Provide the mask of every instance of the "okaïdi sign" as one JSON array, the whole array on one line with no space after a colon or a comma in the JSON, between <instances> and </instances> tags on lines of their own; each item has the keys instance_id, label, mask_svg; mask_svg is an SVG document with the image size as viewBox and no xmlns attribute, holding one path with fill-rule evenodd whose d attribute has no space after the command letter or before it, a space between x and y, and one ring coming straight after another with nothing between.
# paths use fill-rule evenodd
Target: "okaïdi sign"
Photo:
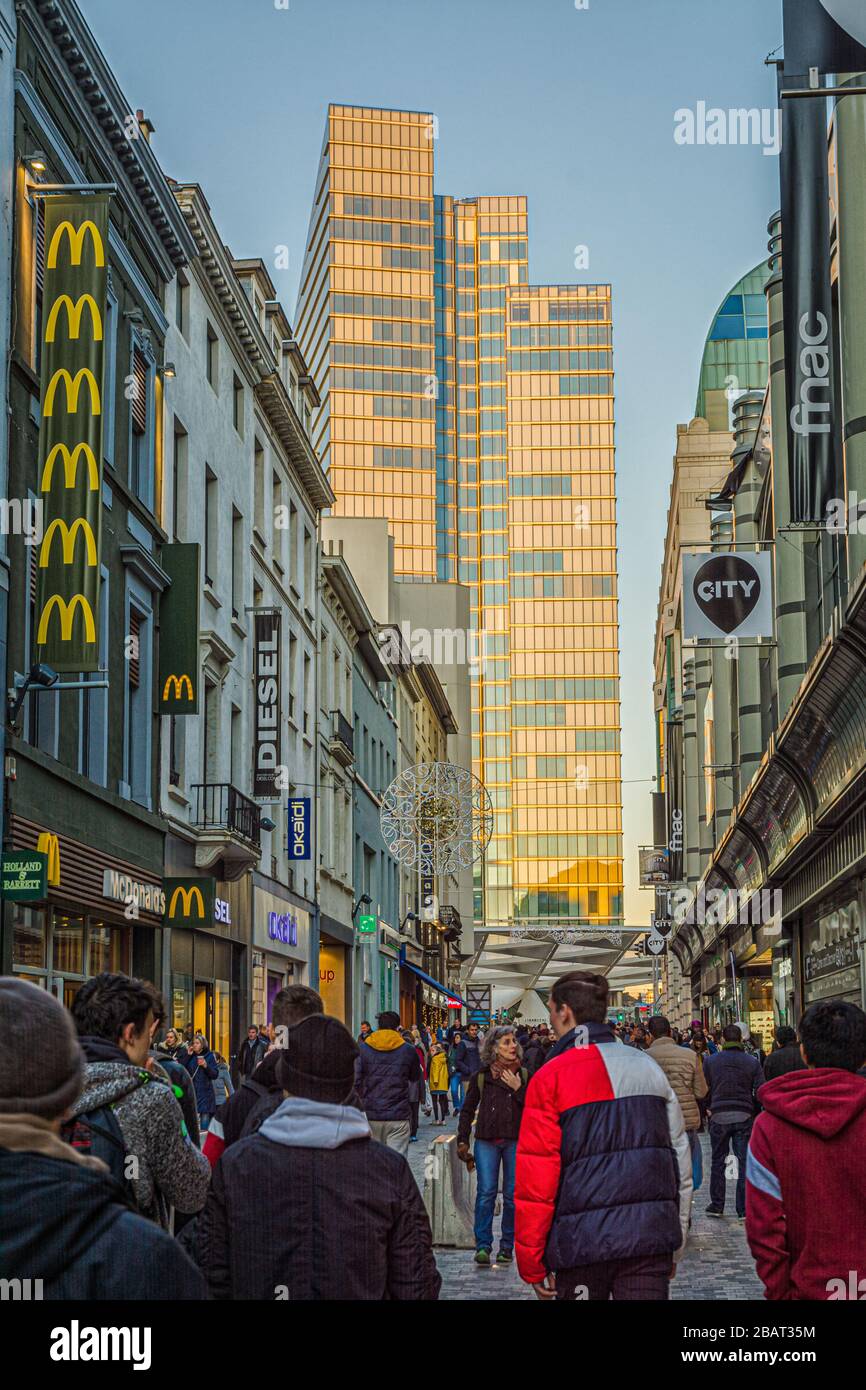
<instances>
[{"instance_id":1,"label":"oka\u00efdi sign","mask_svg":"<svg viewBox=\"0 0 866 1390\"><path fill-rule=\"evenodd\" d=\"M683 556L683 638L687 640L738 637L773 637L773 619L771 569L769 552L742 553L722 552Z\"/></svg>"},{"instance_id":2,"label":"oka\u00efdi sign","mask_svg":"<svg viewBox=\"0 0 866 1390\"><path fill-rule=\"evenodd\" d=\"M255 731L254 744L253 797L272 800L277 798L277 770L280 764L280 612L256 612L255 617L255 664L254 685Z\"/></svg>"}]
</instances>

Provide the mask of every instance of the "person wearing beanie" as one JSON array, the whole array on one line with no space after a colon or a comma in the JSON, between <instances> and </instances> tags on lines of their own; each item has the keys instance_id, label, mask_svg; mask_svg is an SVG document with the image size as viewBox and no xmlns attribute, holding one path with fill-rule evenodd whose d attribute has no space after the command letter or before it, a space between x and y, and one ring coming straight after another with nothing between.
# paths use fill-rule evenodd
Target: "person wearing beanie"
<instances>
[{"instance_id":1,"label":"person wearing beanie","mask_svg":"<svg viewBox=\"0 0 866 1390\"><path fill-rule=\"evenodd\" d=\"M284 1099L257 1131L225 1150L214 1168L211 1190L198 1223L196 1254L213 1298L221 1300L309 1301L330 1300L436 1300L441 1284L432 1251L431 1228L417 1184L405 1158L373 1139L368 1118L352 1104L358 1046L342 1023L332 1017L316 1014L290 1029L276 1067Z\"/></svg>"},{"instance_id":2,"label":"person wearing beanie","mask_svg":"<svg viewBox=\"0 0 866 1390\"><path fill-rule=\"evenodd\" d=\"M401 1033L399 1014L385 1010L377 1016L378 1028L361 1043L355 1073L357 1093L376 1139L406 1157L411 1135L412 1102L410 1097L423 1089L424 1075L418 1052L411 1042L406 1041Z\"/></svg>"},{"instance_id":3,"label":"person wearing beanie","mask_svg":"<svg viewBox=\"0 0 866 1390\"><path fill-rule=\"evenodd\" d=\"M159 1299L205 1300L205 1281L175 1240L135 1211L101 1159L79 1153L60 1138L61 1124L76 1104L84 1080L85 1060L69 1015L51 993L16 977L0 977L0 1276L5 1281L30 1281L31 1296L48 1300Z\"/></svg>"}]
</instances>

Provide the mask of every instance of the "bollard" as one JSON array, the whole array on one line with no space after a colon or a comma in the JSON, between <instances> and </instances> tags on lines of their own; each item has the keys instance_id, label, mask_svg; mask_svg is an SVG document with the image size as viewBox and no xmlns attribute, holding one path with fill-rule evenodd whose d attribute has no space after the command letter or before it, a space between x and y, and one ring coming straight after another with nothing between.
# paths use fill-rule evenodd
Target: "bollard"
<instances>
[{"instance_id":1,"label":"bollard","mask_svg":"<svg viewBox=\"0 0 866 1390\"><path fill-rule=\"evenodd\" d=\"M431 1225L434 1245L449 1246L464 1249L474 1249L474 1213L476 1189L476 1178L474 1170L471 1174L457 1156L456 1134L438 1135L430 1144L425 1160L423 1198Z\"/></svg>"}]
</instances>

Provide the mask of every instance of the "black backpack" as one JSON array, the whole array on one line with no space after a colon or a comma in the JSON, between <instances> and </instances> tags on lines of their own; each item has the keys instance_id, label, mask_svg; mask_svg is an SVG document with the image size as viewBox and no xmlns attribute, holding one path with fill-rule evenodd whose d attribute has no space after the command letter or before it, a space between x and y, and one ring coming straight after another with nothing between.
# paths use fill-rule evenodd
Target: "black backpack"
<instances>
[{"instance_id":1,"label":"black backpack","mask_svg":"<svg viewBox=\"0 0 866 1390\"><path fill-rule=\"evenodd\" d=\"M125 1173L127 1151L123 1134L111 1103L81 1114L63 1123L60 1137L81 1155L101 1159L107 1166L114 1181L122 1190L127 1202L135 1211L139 1210L132 1183Z\"/></svg>"}]
</instances>

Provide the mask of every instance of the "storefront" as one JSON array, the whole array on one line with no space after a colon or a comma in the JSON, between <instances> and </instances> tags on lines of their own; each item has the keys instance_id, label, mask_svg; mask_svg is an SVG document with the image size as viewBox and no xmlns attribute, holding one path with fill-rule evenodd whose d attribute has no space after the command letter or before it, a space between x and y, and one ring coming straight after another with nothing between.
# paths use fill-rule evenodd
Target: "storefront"
<instances>
[{"instance_id":1,"label":"storefront","mask_svg":"<svg viewBox=\"0 0 866 1390\"><path fill-rule=\"evenodd\" d=\"M254 883L252 892L253 942L251 1009L248 1024L271 1023L274 998L281 989L290 984L311 984L309 976L310 934L310 913L294 902Z\"/></svg>"},{"instance_id":2,"label":"storefront","mask_svg":"<svg viewBox=\"0 0 866 1390\"><path fill-rule=\"evenodd\" d=\"M863 914L856 886L851 886L844 892L819 904L812 916L805 919L801 935L802 985L804 1010L814 1003L829 999L862 1005L861 959Z\"/></svg>"},{"instance_id":3,"label":"storefront","mask_svg":"<svg viewBox=\"0 0 866 1390\"><path fill-rule=\"evenodd\" d=\"M404 1027L417 1023L423 1024L428 1030L450 1026L459 1016L459 1011L453 1004L463 1005L462 999L441 982L429 975L418 966L406 959L407 946L404 944L401 962L401 988L404 975L414 980L413 990L414 998L412 1002L413 1014L410 1024L406 1022L401 1007L401 1021Z\"/></svg>"},{"instance_id":4,"label":"storefront","mask_svg":"<svg viewBox=\"0 0 866 1390\"><path fill-rule=\"evenodd\" d=\"M171 1026L181 1030L191 1026L205 1036L213 1049L229 1062L235 1054L243 1035L242 1003L244 999L250 886L248 875L236 882L224 883L217 880L214 921L206 928L175 926L170 929L170 992L168 1001Z\"/></svg>"},{"instance_id":5,"label":"storefront","mask_svg":"<svg viewBox=\"0 0 866 1390\"><path fill-rule=\"evenodd\" d=\"M354 932L352 927L339 922L326 914L322 914L319 923L319 956L318 989L323 998L326 1013L351 1026L351 977L353 960Z\"/></svg>"}]
</instances>

